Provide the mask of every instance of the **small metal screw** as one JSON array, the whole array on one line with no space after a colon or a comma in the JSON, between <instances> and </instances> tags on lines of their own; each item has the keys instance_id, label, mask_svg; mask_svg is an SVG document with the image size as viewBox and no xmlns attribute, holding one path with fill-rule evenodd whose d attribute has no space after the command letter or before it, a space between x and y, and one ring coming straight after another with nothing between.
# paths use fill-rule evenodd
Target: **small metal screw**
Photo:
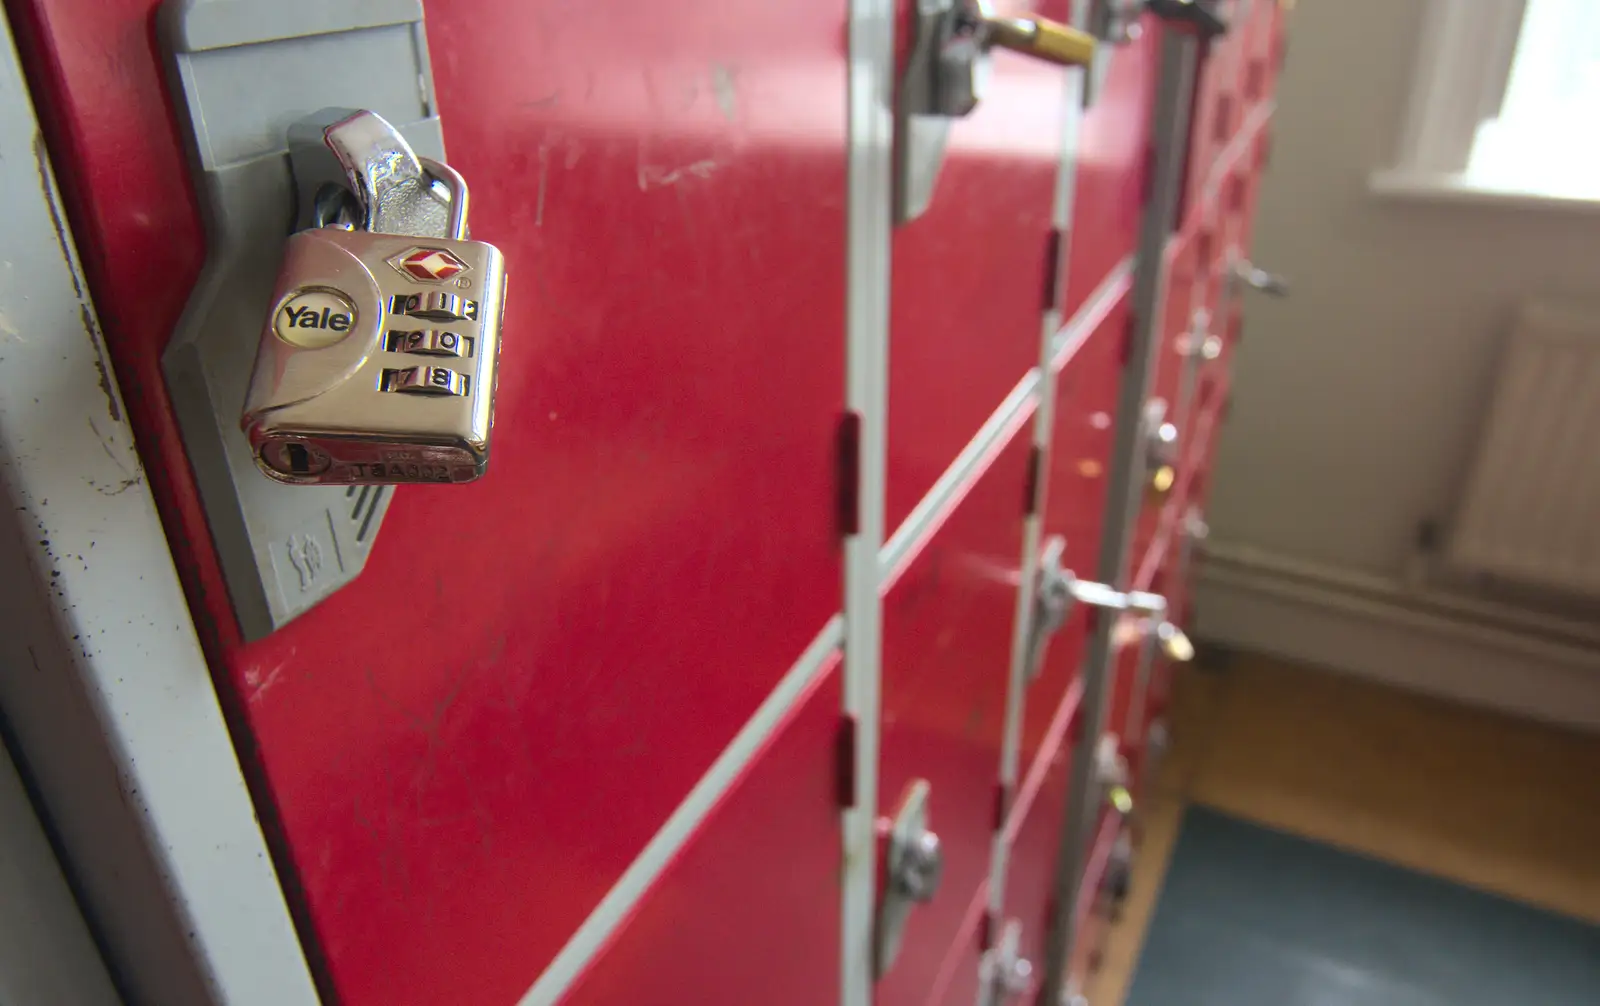
<instances>
[{"instance_id":1,"label":"small metal screw","mask_svg":"<svg viewBox=\"0 0 1600 1006\"><path fill-rule=\"evenodd\" d=\"M944 864L941 844L936 832L924 830L907 845L900 863L896 883L903 892L914 901L925 902L931 900L940 886Z\"/></svg>"},{"instance_id":2,"label":"small metal screw","mask_svg":"<svg viewBox=\"0 0 1600 1006\"><path fill-rule=\"evenodd\" d=\"M1015 995L1024 993L1030 988L1033 971L1033 964L1026 958L1018 957L1001 974L1000 981L1003 988L1006 993Z\"/></svg>"}]
</instances>

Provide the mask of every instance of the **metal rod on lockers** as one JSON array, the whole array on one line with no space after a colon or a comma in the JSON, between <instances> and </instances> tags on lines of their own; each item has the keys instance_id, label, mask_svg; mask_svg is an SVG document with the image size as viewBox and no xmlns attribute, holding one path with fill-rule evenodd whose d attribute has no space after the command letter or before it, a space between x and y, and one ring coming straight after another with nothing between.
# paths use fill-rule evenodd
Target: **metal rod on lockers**
<instances>
[{"instance_id":1,"label":"metal rod on lockers","mask_svg":"<svg viewBox=\"0 0 1600 1006\"><path fill-rule=\"evenodd\" d=\"M1144 467L1140 421L1153 377L1152 364L1164 306L1166 244L1172 231L1185 168L1190 106L1199 43L1190 32L1167 26L1162 32L1159 80L1152 123L1157 145L1151 168L1150 195L1140 233L1131 305L1133 330L1119 396L1097 579L1125 590L1127 558L1142 499L1140 488ZM1070 768L1070 797L1059 845L1039 1004L1059 1004L1070 976L1070 963L1078 939L1076 905L1080 897L1083 872L1102 804L1095 774L1095 751L1105 723L1115 612L1096 610L1082 690L1078 733Z\"/></svg>"}]
</instances>

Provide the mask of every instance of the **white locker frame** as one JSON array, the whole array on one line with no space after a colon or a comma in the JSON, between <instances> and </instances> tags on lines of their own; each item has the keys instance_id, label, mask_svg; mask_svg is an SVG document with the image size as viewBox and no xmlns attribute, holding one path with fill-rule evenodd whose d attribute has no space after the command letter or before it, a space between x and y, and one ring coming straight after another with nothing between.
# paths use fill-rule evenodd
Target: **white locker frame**
<instances>
[{"instance_id":1,"label":"white locker frame","mask_svg":"<svg viewBox=\"0 0 1600 1006\"><path fill-rule=\"evenodd\" d=\"M0 702L20 766L41 795L43 816L112 973L134 1000L171 1006L301 1006L319 1001L222 715L164 533L144 478L13 42L9 20L0 20L0 185L10 194L7 226L0 229L0 468L10 521L0 539L0 579L8 588L0 613Z\"/></svg>"}]
</instances>

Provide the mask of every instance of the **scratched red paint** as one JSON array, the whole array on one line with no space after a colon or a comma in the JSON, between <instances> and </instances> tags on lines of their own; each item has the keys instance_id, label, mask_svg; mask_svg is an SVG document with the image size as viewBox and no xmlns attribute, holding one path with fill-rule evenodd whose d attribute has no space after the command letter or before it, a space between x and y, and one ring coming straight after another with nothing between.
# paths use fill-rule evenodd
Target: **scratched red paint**
<instances>
[{"instance_id":1,"label":"scratched red paint","mask_svg":"<svg viewBox=\"0 0 1600 1006\"><path fill-rule=\"evenodd\" d=\"M814 1006L831 1001L838 992L840 854L836 797L829 768L834 752L841 696L838 657L773 738L765 753L736 785L632 915L629 922L565 1000L573 1006L637 1006L641 1004L693 1003L697 1006Z\"/></svg>"},{"instance_id":2,"label":"scratched red paint","mask_svg":"<svg viewBox=\"0 0 1600 1006\"><path fill-rule=\"evenodd\" d=\"M286 884L324 973L324 993L344 1005L516 1002L840 604L832 453L843 388L845 46L842 5L602 1L579 8L554 0L428 0L430 49L451 158L472 183L474 232L505 250L512 273L493 469L479 485L399 491L362 580L268 640L240 644L159 370L159 356L201 263L203 241L151 29L155 0L13 0L8 9L148 472L176 557ZM1064 114L1061 71L999 53L989 98L952 131L949 157L928 215L894 235L888 519L892 530L1038 358L1055 164ZM879 1004L970 1001L977 951L962 943L987 870L1029 434L1015 429L886 598L882 803L887 810L909 778L934 779L933 816L950 856L944 894L914 915L904 958L879 989ZM573 994L582 1003L661 1001L650 977L725 967L695 1000L827 1002L836 976L836 831L829 801L838 675L830 671L662 877ZM1084 119L1064 291L1069 315L1132 250L1138 229L1158 31L1115 57L1104 94ZM1247 245L1264 141L1237 135L1269 102L1282 48L1279 4L1255 2L1249 21L1211 49L1196 97L1188 208L1175 260L1209 212L1232 214L1217 226ZM1121 302L1062 363L1045 530L1067 536L1069 568L1094 572L1127 306ZM1064 711L1073 702L1085 620L1078 614L1053 642L1043 676L1027 693L1022 771L1036 785L1017 831L1005 913L1022 917L1035 954L1065 791ZM1185 447L1193 471L1208 466L1227 393L1227 355L1205 371ZM1168 510L1151 509L1131 564L1160 579L1179 501L1203 501L1208 479L1185 472ZM746 879L773 860L786 864L765 898L784 905L786 943L771 944ZM1183 267L1212 271L1201 300L1216 303L1224 238ZM1176 375L1170 324L1156 379L1169 395ZM1240 171L1239 205L1223 211L1217 175ZM1169 672L1158 662L1151 713L1165 700Z\"/></svg>"},{"instance_id":3,"label":"scratched red paint","mask_svg":"<svg viewBox=\"0 0 1600 1006\"><path fill-rule=\"evenodd\" d=\"M203 243L152 33L153 0L21 0L13 10L85 266L159 504L177 554L220 690L233 713L290 881L327 963L328 991L345 1004L504 1004L520 997L841 603L830 452L843 389L845 66L839 9L805 4L722 7L689 1L604 0L578 8L552 0L429 0L429 46L450 157L472 185L474 233L504 250L511 274L492 470L481 484L399 490L361 580L273 636L249 646L239 643L157 363L201 260Z\"/></svg>"}]
</instances>

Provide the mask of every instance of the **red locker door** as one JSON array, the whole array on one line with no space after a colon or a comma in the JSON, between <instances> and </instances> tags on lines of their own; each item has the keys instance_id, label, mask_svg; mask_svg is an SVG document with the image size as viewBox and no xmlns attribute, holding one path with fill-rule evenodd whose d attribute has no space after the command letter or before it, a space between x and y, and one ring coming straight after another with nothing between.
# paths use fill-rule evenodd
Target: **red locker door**
<instances>
[{"instance_id":1,"label":"red locker door","mask_svg":"<svg viewBox=\"0 0 1600 1006\"><path fill-rule=\"evenodd\" d=\"M1036 981L1043 967L1061 830L1069 798L1071 747L1064 736L1042 753L1019 792L1017 814L1005 834L1009 848L1004 920L1018 925L1020 932L1020 956L1029 962ZM1078 932L1070 970L1075 988L1084 989L1104 933L1104 916L1096 909L1112 848L1122 827L1122 817L1113 811L1102 813L1093 832L1076 908ZM1032 990L1017 1002L1035 1004Z\"/></svg>"},{"instance_id":2,"label":"red locker door","mask_svg":"<svg viewBox=\"0 0 1600 1006\"><path fill-rule=\"evenodd\" d=\"M1281 71L1286 48L1287 14L1283 0L1260 0L1252 5L1241 45L1241 98L1245 102L1248 114L1256 108L1272 101L1277 78Z\"/></svg>"},{"instance_id":3,"label":"red locker door","mask_svg":"<svg viewBox=\"0 0 1600 1006\"><path fill-rule=\"evenodd\" d=\"M839 983L839 851L837 795L833 770L841 692L836 656L759 757L633 913L629 921L564 1002L577 1006L629 1006L684 1003L699 1006L817 1006L836 1001Z\"/></svg>"},{"instance_id":4,"label":"red locker door","mask_svg":"<svg viewBox=\"0 0 1600 1006\"><path fill-rule=\"evenodd\" d=\"M1232 360L1244 327L1244 312L1250 300L1262 296L1250 284L1260 282L1267 293L1280 296L1287 289L1281 277L1257 270L1252 258L1251 245L1261 183L1270 149L1270 120L1256 120L1253 132L1242 137L1239 160L1235 161L1220 188L1217 212L1221 237L1211 268L1216 300L1212 328L1216 337L1215 352L1201 358L1189 426L1213 428L1226 404L1232 371Z\"/></svg>"},{"instance_id":5,"label":"red locker door","mask_svg":"<svg viewBox=\"0 0 1600 1006\"><path fill-rule=\"evenodd\" d=\"M1019 956L1028 961L1036 977L1044 968L1045 946L1061 828L1067 808L1070 752L1064 729L1050 734L1051 743L1023 776L1012 818L1004 835L1008 846L1006 894L1002 919L1020 926ZM1062 709L1062 716L1070 719L1070 710Z\"/></svg>"},{"instance_id":6,"label":"red locker door","mask_svg":"<svg viewBox=\"0 0 1600 1006\"><path fill-rule=\"evenodd\" d=\"M308 943L321 955L326 993L344 1003L508 1004L523 995L840 605L833 448L842 395L846 107L840 7L799 3L721 6L688 0L609 0L577 6L547 0L428 0L429 47L450 159L472 185L474 234L504 250L511 274L499 386L494 463L480 484L399 490L361 578L265 640L240 643L157 363L205 250L152 30L153 0L23 0L10 4L105 334L196 617ZM714 929L682 933L684 952L721 958Z\"/></svg>"},{"instance_id":7,"label":"red locker door","mask_svg":"<svg viewBox=\"0 0 1600 1006\"><path fill-rule=\"evenodd\" d=\"M1064 72L1061 68L1003 50L994 52L990 85L973 113L952 123L945 159L928 207L921 216L895 229L891 291L889 409L886 529L896 529L1039 358L1041 321L1048 278L1052 204L1063 120ZM909 2L900 4L902 20L908 16ZM1004 5L1017 12L1029 4ZM1047 4L1044 13L1060 14Z\"/></svg>"},{"instance_id":8,"label":"red locker door","mask_svg":"<svg viewBox=\"0 0 1600 1006\"><path fill-rule=\"evenodd\" d=\"M948 983L975 981L978 945L972 938L972 911L988 873L995 822L998 771L1021 540L1021 522L1030 444L1024 431L998 447L991 461L885 595L880 789L880 812L891 816L908 785L919 779L930 783L930 819L944 853L943 883L934 899L910 912L899 956L878 983L876 1006L907 1006L939 1001Z\"/></svg>"},{"instance_id":9,"label":"red locker door","mask_svg":"<svg viewBox=\"0 0 1600 1006\"><path fill-rule=\"evenodd\" d=\"M1117 283L1097 321L1066 361L1057 381L1057 400L1051 449L1050 480L1042 528L1045 540L1058 536L1066 542L1061 566L1083 577L1093 579L1105 509L1106 484L1121 368L1121 348L1127 322L1126 283ZM1088 611L1080 606L1048 643L1039 670L1026 695L1019 762L1023 776L1042 753L1053 722L1077 684L1084 647Z\"/></svg>"}]
</instances>

